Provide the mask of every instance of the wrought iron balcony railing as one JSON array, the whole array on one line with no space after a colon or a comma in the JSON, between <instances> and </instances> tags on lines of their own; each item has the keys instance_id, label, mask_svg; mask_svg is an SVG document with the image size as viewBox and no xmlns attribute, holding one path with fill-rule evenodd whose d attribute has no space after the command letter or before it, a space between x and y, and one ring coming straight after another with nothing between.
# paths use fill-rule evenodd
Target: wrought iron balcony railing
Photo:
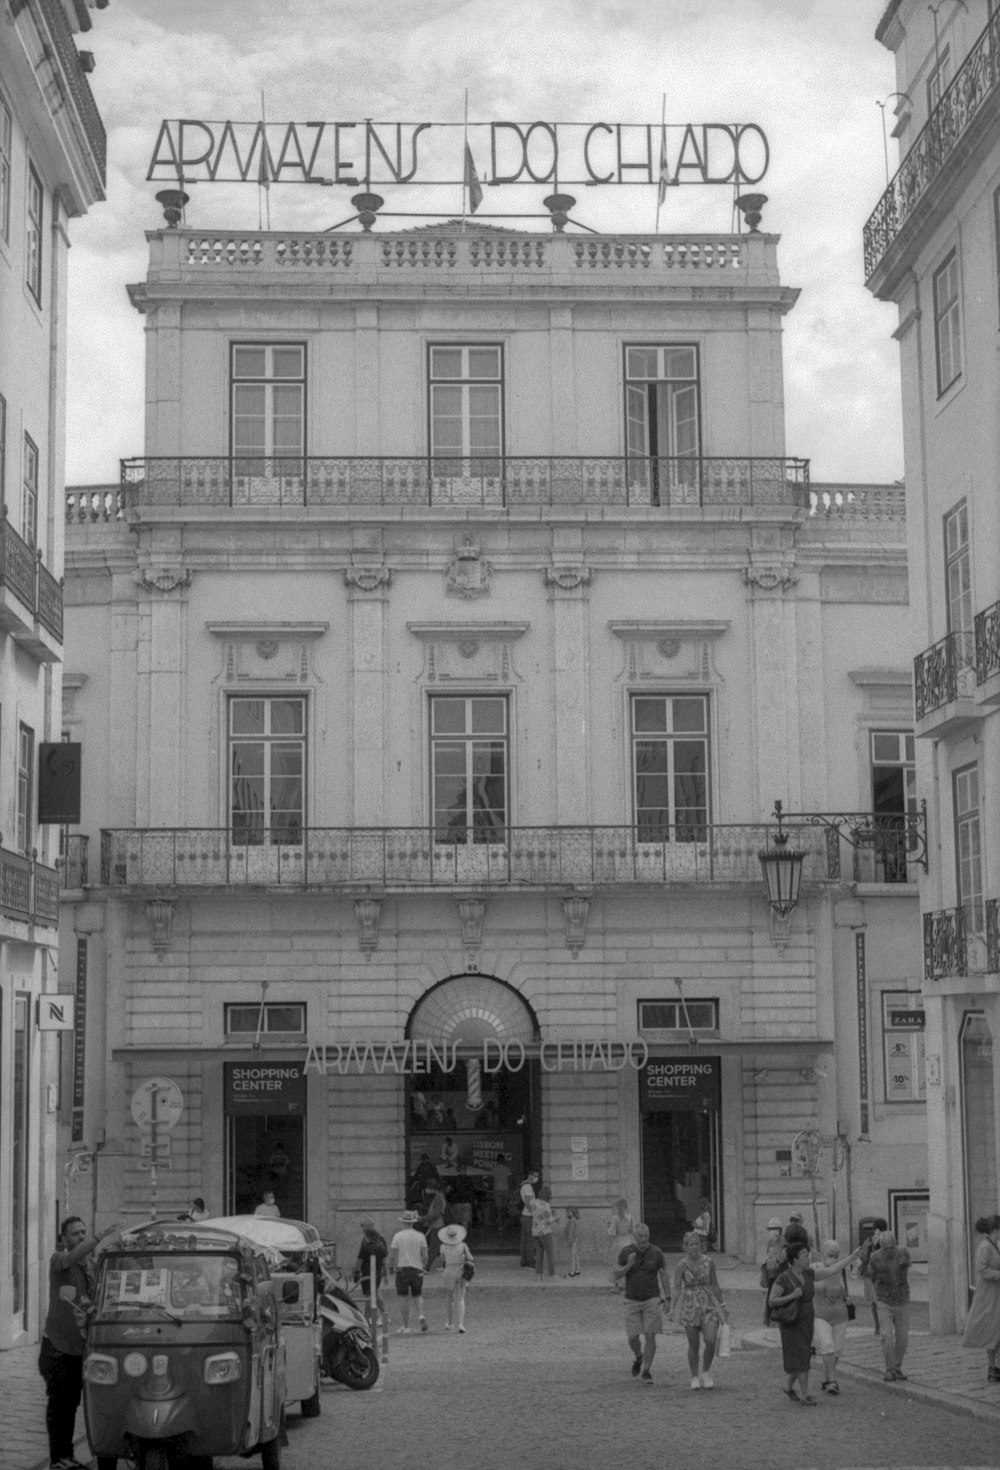
<instances>
[{"instance_id":1,"label":"wrought iron balcony railing","mask_svg":"<svg viewBox=\"0 0 1000 1470\"><path fill-rule=\"evenodd\" d=\"M15 530L7 519L7 508L3 507L0 522L0 588L8 588L13 591L24 606L59 643L63 641L63 586L42 563L41 550L33 550Z\"/></svg>"},{"instance_id":2,"label":"wrought iron balcony railing","mask_svg":"<svg viewBox=\"0 0 1000 1470\"><path fill-rule=\"evenodd\" d=\"M55 869L39 863L33 855L29 857L0 847L0 908L5 914L33 922L40 922L48 926L57 926L59 914L59 874Z\"/></svg>"},{"instance_id":3,"label":"wrought iron balcony railing","mask_svg":"<svg viewBox=\"0 0 1000 1470\"><path fill-rule=\"evenodd\" d=\"M966 692L964 674L974 668L974 636L968 632L952 632L918 655L914 661L915 717L920 720Z\"/></svg>"},{"instance_id":4,"label":"wrought iron balcony railing","mask_svg":"<svg viewBox=\"0 0 1000 1470\"><path fill-rule=\"evenodd\" d=\"M428 828L313 828L295 832L293 842L270 841L271 834L239 832L216 828L106 829L101 832L101 885L135 888L288 886L296 888L409 887L453 888L468 885L503 888L682 883L760 883L758 850L769 845L773 823L691 825L645 829L632 826L544 826L462 830L443 836ZM803 876L808 881L835 882L855 878L887 883L906 882L926 860L925 823L923 814L887 819L860 813L786 820L783 828L806 855Z\"/></svg>"},{"instance_id":5,"label":"wrought iron balcony railing","mask_svg":"<svg viewBox=\"0 0 1000 1470\"><path fill-rule=\"evenodd\" d=\"M976 682L979 686L1000 672L1000 600L976 615L974 624Z\"/></svg>"},{"instance_id":6,"label":"wrought iron balcony railing","mask_svg":"<svg viewBox=\"0 0 1000 1470\"><path fill-rule=\"evenodd\" d=\"M941 174L960 141L966 134L985 105L994 95L1000 82L1000 10L995 10L909 150L864 228L864 264L866 281L870 280L919 202Z\"/></svg>"},{"instance_id":7,"label":"wrought iron balcony railing","mask_svg":"<svg viewBox=\"0 0 1000 1470\"><path fill-rule=\"evenodd\" d=\"M357 456L262 457L258 458L216 456L139 458L122 461L122 498L125 506L325 507L382 505L426 507L591 505L654 508L713 506L789 506L810 509L808 460L780 457L507 456L489 458L451 458Z\"/></svg>"},{"instance_id":8,"label":"wrought iron balcony railing","mask_svg":"<svg viewBox=\"0 0 1000 1470\"><path fill-rule=\"evenodd\" d=\"M1000 900L994 898L986 901L928 913L923 916L924 972L927 980L1000 972Z\"/></svg>"}]
</instances>

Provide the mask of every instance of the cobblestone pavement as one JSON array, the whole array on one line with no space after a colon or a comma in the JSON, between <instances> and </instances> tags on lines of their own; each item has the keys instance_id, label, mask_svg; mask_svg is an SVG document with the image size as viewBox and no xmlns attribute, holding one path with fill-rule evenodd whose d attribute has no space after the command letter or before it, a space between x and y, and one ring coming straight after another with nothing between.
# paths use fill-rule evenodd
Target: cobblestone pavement
<instances>
[{"instance_id":1,"label":"cobblestone pavement","mask_svg":"<svg viewBox=\"0 0 1000 1470\"><path fill-rule=\"evenodd\" d=\"M650 1389L630 1377L620 1298L595 1273L539 1286L533 1274L505 1261L480 1263L469 1293L468 1332L444 1333L444 1299L436 1279L425 1293L431 1332L402 1337L390 1331L388 1371L377 1389L357 1394L339 1386L324 1387L322 1417L307 1421L292 1412L282 1470L361 1470L372 1465L410 1470L509 1470L515 1457L520 1470L579 1470L620 1462L633 1469L705 1470L713 1465L739 1470L1000 1470L1000 1386L985 1384L984 1353L963 1353L956 1340L928 1337L925 1305L917 1303L905 1385L884 1385L877 1342L859 1311L839 1373L841 1396L822 1396L815 1410L790 1404L780 1392L784 1382L774 1334L760 1326L761 1297L754 1270L720 1270L739 1347L716 1371L712 1393L690 1391L683 1336L675 1330L661 1338ZM37 1470L46 1464L43 1395L32 1348L0 1353L0 1470ZM260 1462L233 1459L217 1462L217 1470L245 1470Z\"/></svg>"}]
</instances>

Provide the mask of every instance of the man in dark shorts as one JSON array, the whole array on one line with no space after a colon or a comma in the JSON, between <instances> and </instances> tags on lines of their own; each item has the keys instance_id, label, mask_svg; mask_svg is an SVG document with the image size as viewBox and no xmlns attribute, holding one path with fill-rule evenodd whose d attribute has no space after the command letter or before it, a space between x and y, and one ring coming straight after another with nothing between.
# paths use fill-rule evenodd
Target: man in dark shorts
<instances>
[{"instance_id":1,"label":"man in dark shorts","mask_svg":"<svg viewBox=\"0 0 1000 1470\"><path fill-rule=\"evenodd\" d=\"M613 1273L616 1281L625 1280L625 1323L629 1345L633 1354L632 1375L647 1386L652 1384L651 1366L656 1350L656 1335L663 1331L663 1307L670 1307L670 1291L667 1278L667 1265L665 1257L658 1247L651 1245L648 1226L640 1222L633 1229L634 1242L621 1250Z\"/></svg>"},{"instance_id":2,"label":"man in dark shorts","mask_svg":"<svg viewBox=\"0 0 1000 1470\"><path fill-rule=\"evenodd\" d=\"M59 1248L49 1260L49 1301L38 1361L39 1370L45 1380L47 1397L46 1422L50 1448L50 1464L57 1470L84 1470L73 1454L76 1414L82 1395L83 1330L84 1312L92 1294L91 1271L86 1258L99 1246L106 1248L118 1241L119 1227L101 1239L89 1234L82 1219L72 1216L63 1220L59 1233Z\"/></svg>"},{"instance_id":3,"label":"man in dark shorts","mask_svg":"<svg viewBox=\"0 0 1000 1470\"><path fill-rule=\"evenodd\" d=\"M422 1283L428 1260L427 1242L423 1234L415 1228L418 1217L416 1211L405 1211L399 1221L405 1227L394 1235L389 1245L388 1258L388 1272L395 1277L396 1292L401 1301L402 1324L396 1331L402 1335L410 1334L409 1319L411 1298L416 1306L421 1332L429 1330L422 1303Z\"/></svg>"}]
</instances>

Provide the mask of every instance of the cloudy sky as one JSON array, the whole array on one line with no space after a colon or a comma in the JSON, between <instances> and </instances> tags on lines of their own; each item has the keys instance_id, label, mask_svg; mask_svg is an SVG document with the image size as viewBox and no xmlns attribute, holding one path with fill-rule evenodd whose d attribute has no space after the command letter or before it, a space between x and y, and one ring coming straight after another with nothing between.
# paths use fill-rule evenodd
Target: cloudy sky
<instances>
[{"instance_id":1,"label":"cloudy sky","mask_svg":"<svg viewBox=\"0 0 1000 1470\"><path fill-rule=\"evenodd\" d=\"M91 81L109 133L107 201L72 227L67 483L96 483L117 478L118 459L143 452L143 332L124 288L146 274L145 230L163 222L147 172L162 118L256 119L264 92L268 120L461 120L466 87L471 120L658 122L665 93L667 123L755 122L766 131L771 149L763 227L781 235L779 258L783 280L803 291L785 329L787 452L810 458L815 480L892 481L903 474L894 308L874 302L862 285L861 231L886 182L880 102L895 88L892 56L873 39L883 0L364 0L112 0L84 41L98 59ZM317 189L289 184L270 188L271 228L324 229L351 214L350 188ZM657 193L654 186L587 190L575 213L597 229L648 232L654 227ZM186 221L196 228L257 228L259 190L252 185L194 187ZM671 190L660 216L660 230L730 230L732 189L707 186ZM461 207L461 190L391 194L400 207L456 213ZM502 192L504 205L537 209L541 186L528 196L517 190L488 190L484 212Z\"/></svg>"}]
</instances>

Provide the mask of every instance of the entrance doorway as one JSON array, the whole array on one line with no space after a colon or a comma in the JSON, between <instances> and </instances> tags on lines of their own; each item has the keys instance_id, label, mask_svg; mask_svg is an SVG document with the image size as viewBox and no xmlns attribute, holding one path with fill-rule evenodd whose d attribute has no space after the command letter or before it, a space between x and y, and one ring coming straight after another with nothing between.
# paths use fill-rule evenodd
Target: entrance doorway
<instances>
[{"instance_id":1,"label":"entrance doorway","mask_svg":"<svg viewBox=\"0 0 1000 1470\"><path fill-rule=\"evenodd\" d=\"M478 1063L457 1059L451 1072L436 1066L407 1079L407 1207L422 1214L437 1184L447 1200L446 1221L465 1225L471 1250L512 1253L519 1250L520 1186L528 1167L537 1168L540 1155L540 1073L538 1060L526 1060L518 1071L503 1069L480 1080L475 1107L470 1107L470 1065L478 1071Z\"/></svg>"},{"instance_id":2,"label":"entrance doorway","mask_svg":"<svg viewBox=\"0 0 1000 1470\"><path fill-rule=\"evenodd\" d=\"M642 1218L649 1226L653 1243L666 1250L681 1250L683 1237L702 1210L701 1199L709 1200L717 1244L722 1244L721 1183L719 1172L720 1066L719 1058L699 1058L694 1062L677 1059L651 1059L639 1073L641 1126Z\"/></svg>"},{"instance_id":3,"label":"entrance doorway","mask_svg":"<svg viewBox=\"0 0 1000 1470\"><path fill-rule=\"evenodd\" d=\"M233 1214L253 1213L266 1192L272 1192L281 1217L306 1220L305 1117L305 1078L300 1064L258 1062L224 1064L224 1106L227 1128L226 1212ZM206 1179L200 1192L205 1196L211 1213L215 1212L211 1183Z\"/></svg>"}]
</instances>

